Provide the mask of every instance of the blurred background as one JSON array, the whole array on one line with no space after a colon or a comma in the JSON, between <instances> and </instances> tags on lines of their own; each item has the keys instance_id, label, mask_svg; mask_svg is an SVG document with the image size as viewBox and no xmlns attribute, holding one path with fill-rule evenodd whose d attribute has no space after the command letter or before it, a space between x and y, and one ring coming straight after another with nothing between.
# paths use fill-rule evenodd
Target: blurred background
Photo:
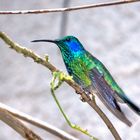
<instances>
[{"instance_id":1,"label":"blurred background","mask_svg":"<svg viewBox=\"0 0 140 140\"><path fill-rule=\"evenodd\" d=\"M45 54L49 55L49 60L58 68L66 72L65 67L58 49L54 44L40 43L35 44L30 42L31 40L44 38L49 39L55 39L67 35L75 35L91 53L102 61L110 71L116 80L130 98L140 107L140 16L139 12L140 6L140 2L131 4L99 8L68 12L67 14L59 13L24 15L0 15L0 31L6 32L13 40L21 45L31 49L43 57ZM50 92L50 83L52 76L49 70L33 62L33 60L26 58L12 50L8 48L6 44L0 39L0 102L1 102L12 107L51 124L83 140L88 140L88 137L71 129L67 124L53 99ZM95 136L102 140L111 140L113 138L109 131L97 114L89 105L80 101L79 96L75 94L73 89L64 83L56 92L58 98L66 113L72 122L78 124L82 127L87 129ZM0 10L14 10L35 9L58 8L58 7L71 6L101 2L105 2L105 0L59 0L30 0L26 1L12 0L13 1L0 0ZM138 116L129 109L126 105L122 105L122 109L134 125L130 128L128 127L120 121L107 110L101 102L97 99L98 104L113 123L123 140L138 140L140 136L140 120ZM22 138L12 129L2 122L0 122L0 140L8 140L12 138L15 140L21 140ZM58 138L44 131L31 126L28 126L31 128L45 139L57 140Z\"/></svg>"}]
</instances>

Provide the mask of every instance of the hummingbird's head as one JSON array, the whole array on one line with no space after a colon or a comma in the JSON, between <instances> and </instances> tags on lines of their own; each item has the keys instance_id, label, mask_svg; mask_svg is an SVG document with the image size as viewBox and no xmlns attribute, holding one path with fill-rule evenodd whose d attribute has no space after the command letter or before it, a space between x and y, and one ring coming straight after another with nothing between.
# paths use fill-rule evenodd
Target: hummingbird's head
<instances>
[{"instance_id":1,"label":"hummingbird's head","mask_svg":"<svg viewBox=\"0 0 140 140\"><path fill-rule=\"evenodd\" d=\"M76 37L72 36L65 36L65 37L61 39L51 40L35 40L31 42L48 42L55 43L60 49L62 53L70 53L68 54L79 52L84 50L84 49L82 45L78 39Z\"/></svg>"}]
</instances>

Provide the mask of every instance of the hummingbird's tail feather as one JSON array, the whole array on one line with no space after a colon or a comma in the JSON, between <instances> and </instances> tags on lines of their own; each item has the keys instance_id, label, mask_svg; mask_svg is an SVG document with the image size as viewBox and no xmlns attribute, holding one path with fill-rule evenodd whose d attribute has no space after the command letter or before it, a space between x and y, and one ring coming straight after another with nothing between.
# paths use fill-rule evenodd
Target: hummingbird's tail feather
<instances>
[{"instance_id":1,"label":"hummingbird's tail feather","mask_svg":"<svg viewBox=\"0 0 140 140\"><path fill-rule=\"evenodd\" d=\"M124 93L121 97L124 102L135 112L140 116L140 108L136 105L135 105Z\"/></svg>"},{"instance_id":2,"label":"hummingbird's tail feather","mask_svg":"<svg viewBox=\"0 0 140 140\"><path fill-rule=\"evenodd\" d=\"M114 94L114 90L112 90L108 84L104 79L103 76L100 75L96 69L93 69L92 72L93 76L91 76L93 82L92 83L93 85L91 86L95 89L91 90L94 94L94 91L98 91L96 92L95 92L99 98L110 111L119 119L129 126L133 125L132 124L127 118L123 112L122 111L114 96L115 92Z\"/></svg>"},{"instance_id":3,"label":"hummingbird's tail feather","mask_svg":"<svg viewBox=\"0 0 140 140\"><path fill-rule=\"evenodd\" d=\"M116 100L112 101L112 103L108 102L110 101L106 99L98 92L97 95L99 98L108 109L120 120L130 127L132 126L132 123L127 119L125 115L121 110L120 106L117 104Z\"/></svg>"}]
</instances>

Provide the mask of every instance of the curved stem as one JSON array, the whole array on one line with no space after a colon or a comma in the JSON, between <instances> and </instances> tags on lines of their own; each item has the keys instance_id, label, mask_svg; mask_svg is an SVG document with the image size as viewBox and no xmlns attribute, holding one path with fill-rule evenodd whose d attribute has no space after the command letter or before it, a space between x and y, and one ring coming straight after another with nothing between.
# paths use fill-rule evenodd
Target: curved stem
<instances>
[{"instance_id":1,"label":"curved stem","mask_svg":"<svg viewBox=\"0 0 140 140\"><path fill-rule=\"evenodd\" d=\"M61 86L62 83L65 78L70 80L72 78L69 76L67 76L61 72L54 72L53 74L53 78L51 82L51 93L59 109L66 121L70 127L74 129L79 131L88 136L93 140L98 140L98 139L91 135L88 131L89 130L84 129L79 126L72 123L71 122L63 110L56 96L55 95L54 91ZM58 77L58 82L55 86L55 81Z\"/></svg>"}]
</instances>

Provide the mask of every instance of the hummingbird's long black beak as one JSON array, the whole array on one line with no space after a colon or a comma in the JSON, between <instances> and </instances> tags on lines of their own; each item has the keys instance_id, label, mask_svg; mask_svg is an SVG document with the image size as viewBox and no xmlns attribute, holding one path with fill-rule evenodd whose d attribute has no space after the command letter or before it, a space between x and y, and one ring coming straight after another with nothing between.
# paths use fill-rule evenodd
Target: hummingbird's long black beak
<instances>
[{"instance_id":1,"label":"hummingbird's long black beak","mask_svg":"<svg viewBox=\"0 0 140 140\"><path fill-rule=\"evenodd\" d=\"M30 42L48 42L55 43L55 44L59 41L55 40L49 40L44 39L40 40L34 40Z\"/></svg>"}]
</instances>

